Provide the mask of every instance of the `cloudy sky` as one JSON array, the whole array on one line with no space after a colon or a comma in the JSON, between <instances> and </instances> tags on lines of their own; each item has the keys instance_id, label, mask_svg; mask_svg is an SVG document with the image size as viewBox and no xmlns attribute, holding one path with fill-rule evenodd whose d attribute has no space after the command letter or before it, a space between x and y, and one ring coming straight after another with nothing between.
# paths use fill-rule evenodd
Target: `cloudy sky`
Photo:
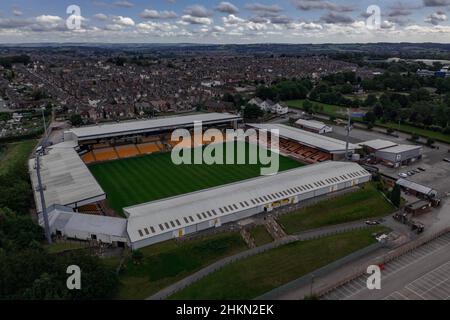
<instances>
[{"instance_id":1,"label":"cloudy sky","mask_svg":"<svg viewBox=\"0 0 450 320\"><path fill-rule=\"evenodd\" d=\"M108 43L127 42L170 43L180 42L201 43L256 43L269 42L273 43L374 42L382 41L391 42L409 41L414 42L450 42L450 24L448 20L450 9L450 0L298 0L232 0L226 1L204 0L16 0L0 0L0 43L60 42L103 42ZM74 29L67 26L68 13L67 8L71 5L77 5L80 9L80 27ZM374 5L380 8L380 18L376 19L376 8L367 9ZM69 26L78 26L73 19L69 19Z\"/></svg>"}]
</instances>

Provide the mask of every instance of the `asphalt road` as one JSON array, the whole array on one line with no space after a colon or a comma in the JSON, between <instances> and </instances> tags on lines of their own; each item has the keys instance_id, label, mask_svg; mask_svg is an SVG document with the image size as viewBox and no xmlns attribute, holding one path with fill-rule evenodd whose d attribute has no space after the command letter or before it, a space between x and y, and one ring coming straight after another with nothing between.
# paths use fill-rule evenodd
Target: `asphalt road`
<instances>
[{"instance_id":1,"label":"asphalt road","mask_svg":"<svg viewBox=\"0 0 450 320\"><path fill-rule=\"evenodd\" d=\"M439 268L447 264L450 260L450 234L447 234L426 245L418 248L412 252L404 255L390 263L386 264L386 269L382 272L381 285L381 290L369 290L364 284L364 278L349 284L345 285L345 288L338 289L343 294L342 299L347 300L377 300L389 298L393 294L401 290ZM358 282L363 284L358 288ZM328 298L334 297L332 293ZM411 295L410 299L415 299ZM448 280L447 276L444 280Z\"/></svg>"}]
</instances>

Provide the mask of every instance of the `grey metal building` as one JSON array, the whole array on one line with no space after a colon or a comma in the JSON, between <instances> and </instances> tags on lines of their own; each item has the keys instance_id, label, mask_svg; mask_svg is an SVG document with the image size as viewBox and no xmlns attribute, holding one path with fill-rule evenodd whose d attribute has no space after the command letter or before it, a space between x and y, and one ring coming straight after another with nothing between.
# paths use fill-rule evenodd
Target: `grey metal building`
<instances>
[{"instance_id":1,"label":"grey metal building","mask_svg":"<svg viewBox=\"0 0 450 320\"><path fill-rule=\"evenodd\" d=\"M398 167L402 165L406 165L413 162L420 160L422 158L423 150L422 146L410 145L398 145L395 146L379 150L374 153L376 157L387 165L394 167Z\"/></svg>"}]
</instances>

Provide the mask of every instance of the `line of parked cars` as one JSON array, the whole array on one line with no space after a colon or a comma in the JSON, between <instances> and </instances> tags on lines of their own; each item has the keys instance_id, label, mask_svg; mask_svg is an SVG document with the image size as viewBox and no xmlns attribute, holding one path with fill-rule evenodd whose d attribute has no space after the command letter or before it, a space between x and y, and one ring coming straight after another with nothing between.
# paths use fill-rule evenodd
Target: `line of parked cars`
<instances>
[{"instance_id":1,"label":"line of parked cars","mask_svg":"<svg viewBox=\"0 0 450 320\"><path fill-rule=\"evenodd\" d=\"M424 168L420 167L419 167L415 169L413 169L404 173L399 173L399 176L403 178L407 178L408 176L412 176L419 173L426 171Z\"/></svg>"}]
</instances>

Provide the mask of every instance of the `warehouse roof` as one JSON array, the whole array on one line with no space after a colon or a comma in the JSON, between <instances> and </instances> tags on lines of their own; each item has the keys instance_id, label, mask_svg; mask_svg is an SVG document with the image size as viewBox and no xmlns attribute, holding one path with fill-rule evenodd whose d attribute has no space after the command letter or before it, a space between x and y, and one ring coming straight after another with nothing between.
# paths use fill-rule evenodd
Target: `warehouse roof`
<instances>
[{"instance_id":1,"label":"warehouse roof","mask_svg":"<svg viewBox=\"0 0 450 320\"><path fill-rule=\"evenodd\" d=\"M326 162L283 172L276 175L261 177L206 190L126 208L124 212L128 217L128 233L131 241L134 242L155 236L164 233L170 232L206 221L213 221L217 218L274 202L287 199L296 195L306 193L323 188L365 177L370 177L369 173L357 164L345 162Z\"/></svg>"},{"instance_id":2,"label":"warehouse roof","mask_svg":"<svg viewBox=\"0 0 450 320\"><path fill-rule=\"evenodd\" d=\"M413 190L422 194L430 196L435 196L437 195L437 191L436 191L431 188L405 179L398 179L396 183L402 187L412 190Z\"/></svg>"},{"instance_id":3,"label":"warehouse roof","mask_svg":"<svg viewBox=\"0 0 450 320\"><path fill-rule=\"evenodd\" d=\"M368 147L375 150L379 150L388 148L399 145L391 141L379 139L375 139L375 140L366 141L366 142L359 143L359 145Z\"/></svg>"},{"instance_id":4,"label":"warehouse roof","mask_svg":"<svg viewBox=\"0 0 450 320\"><path fill-rule=\"evenodd\" d=\"M105 193L74 149L75 143L70 141L54 145L54 146L47 148L47 154L41 157L40 161L41 165L41 177L44 188L44 195L47 207L57 204L67 206L73 205L78 203L101 198L105 199ZM42 211L36 171L35 166L36 159L29 160L29 168L38 212Z\"/></svg>"},{"instance_id":5,"label":"warehouse roof","mask_svg":"<svg viewBox=\"0 0 450 320\"><path fill-rule=\"evenodd\" d=\"M49 211L48 215L50 228L62 231L67 231L97 234L102 234L119 237L126 238L126 226L127 222L126 219L121 218L93 215L76 213L66 207L58 206L53 206ZM43 226L44 224L42 214L39 214L39 224Z\"/></svg>"},{"instance_id":6,"label":"warehouse roof","mask_svg":"<svg viewBox=\"0 0 450 320\"><path fill-rule=\"evenodd\" d=\"M279 136L285 138L289 139L294 140L304 145L308 146L325 151L331 153L345 153L346 147L346 142L341 140L336 139L300 129L285 125L279 124L249 124L249 126L262 130L268 131L271 130L279 130ZM361 148L361 147L353 144L349 144L349 150L353 150Z\"/></svg>"},{"instance_id":7,"label":"warehouse roof","mask_svg":"<svg viewBox=\"0 0 450 320\"><path fill-rule=\"evenodd\" d=\"M392 147L380 150L379 151L381 152L397 154L399 153L406 152L419 149L422 149L422 146L412 145L398 145Z\"/></svg>"},{"instance_id":8,"label":"warehouse roof","mask_svg":"<svg viewBox=\"0 0 450 320\"><path fill-rule=\"evenodd\" d=\"M200 121L204 124L211 124L222 123L235 120L240 120L241 118L236 115L225 113L205 113L203 114L198 114L183 116L167 117L148 120L129 121L117 123L96 125L77 128L72 128L69 132L75 135L78 140L117 136L128 134L133 134L178 128L183 126L192 127L195 121Z\"/></svg>"}]
</instances>

